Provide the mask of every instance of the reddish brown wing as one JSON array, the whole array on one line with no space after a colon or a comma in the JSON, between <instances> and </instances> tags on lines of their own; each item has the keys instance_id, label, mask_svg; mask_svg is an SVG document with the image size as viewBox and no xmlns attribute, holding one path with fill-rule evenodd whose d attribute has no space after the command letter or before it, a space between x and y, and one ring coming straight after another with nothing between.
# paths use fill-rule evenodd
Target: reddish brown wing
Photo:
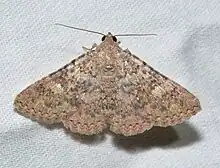
<instances>
[{"instance_id":1,"label":"reddish brown wing","mask_svg":"<svg viewBox=\"0 0 220 168\"><path fill-rule=\"evenodd\" d=\"M31 119L44 122L48 124L58 123L62 121L61 120L62 116L67 114L67 112L72 106L64 92L65 92L63 86L67 84L68 82L66 78L65 77L65 72L64 74L65 68L62 69L48 76L43 78L40 80L29 86L16 96L14 103L15 109L22 114L26 116L31 118Z\"/></svg>"},{"instance_id":2,"label":"reddish brown wing","mask_svg":"<svg viewBox=\"0 0 220 168\"><path fill-rule=\"evenodd\" d=\"M141 60L137 57L128 53L124 57L126 63L125 70L127 74L123 80L121 88L118 92L120 99L122 102L120 108L123 109L120 113L114 115L111 121L110 125L110 129L114 132L118 134L122 134L126 136L135 135L143 132L150 129L154 126L158 126L165 127L181 123L185 120L189 118L194 115L201 110L201 107L199 101L195 96L180 85L158 72L146 63Z\"/></svg>"}]
</instances>

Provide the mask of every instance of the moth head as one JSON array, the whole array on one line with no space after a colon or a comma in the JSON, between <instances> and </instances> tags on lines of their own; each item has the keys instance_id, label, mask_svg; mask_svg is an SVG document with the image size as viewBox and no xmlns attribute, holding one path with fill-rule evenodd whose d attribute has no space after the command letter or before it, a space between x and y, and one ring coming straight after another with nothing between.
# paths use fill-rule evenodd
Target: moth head
<instances>
[{"instance_id":1,"label":"moth head","mask_svg":"<svg viewBox=\"0 0 220 168\"><path fill-rule=\"evenodd\" d=\"M114 42L117 42L117 38L114 36L109 32L108 33L108 34L103 36L101 40L103 41L107 39L107 38L111 38Z\"/></svg>"}]
</instances>

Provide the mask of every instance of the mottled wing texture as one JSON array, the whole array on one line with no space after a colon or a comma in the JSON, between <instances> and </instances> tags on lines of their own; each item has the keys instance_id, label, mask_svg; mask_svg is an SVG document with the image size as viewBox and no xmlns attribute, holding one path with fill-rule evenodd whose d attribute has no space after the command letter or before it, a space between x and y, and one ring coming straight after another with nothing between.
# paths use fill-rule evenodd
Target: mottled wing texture
<instances>
[{"instance_id":1,"label":"mottled wing texture","mask_svg":"<svg viewBox=\"0 0 220 168\"><path fill-rule=\"evenodd\" d=\"M66 128L75 133L88 135L97 134L103 131L103 129L108 128L114 133L129 136L138 134L150 129L154 126L159 126L164 127L178 124L196 114L201 108L197 98L181 86L155 70L137 57L133 55L127 50L123 50L119 47L117 42L114 42L112 36L107 36L103 42L93 50L90 51L78 58L74 60L59 70L53 73L31 85L20 93L15 100L15 108L23 114L33 119L51 124L62 122Z\"/></svg>"},{"instance_id":2,"label":"mottled wing texture","mask_svg":"<svg viewBox=\"0 0 220 168\"><path fill-rule=\"evenodd\" d=\"M177 83L162 74L154 69L146 63L134 55L127 53L125 57L127 56L127 62L133 63L132 67L136 67L136 71L132 72L128 70L127 76L129 76L126 81L129 81L127 86L125 83L123 87L123 92L130 96L134 95L130 103L132 104L133 110L130 114L124 116L134 115L140 117L135 121L124 122L122 126L118 131L125 135L134 135L150 129L152 126L156 126L165 127L174 125L179 124L188 119L194 115L201 110L200 102L194 95ZM135 68L130 68L133 70Z\"/></svg>"},{"instance_id":3,"label":"mottled wing texture","mask_svg":"<svg viewBox=\"0 0 220 168\"><path fill-rule=\"evenodd\" d=\"M94 89L92 85L90 88L90 83L94 81L94 77L92 77L92 67L90 59L91 59L93 55L93 50L75 59L68 64L31 85L29 86L16 96L14 103L15 108L22 114L32 119L43 123L50 124L58 123L62 122L66 128L70 128L72 132L89 135L98 133L102 131L106 125L100 115L96 113L86 104L96 98L89 96L96 96L96 93L90 93L89 89ZM88 102L82 102L86 99L88 99ZM87 95L88 98L86 98L85 93L88 92ZM82 97L84 98L82 101Z\"/></svg>"},{"instance_id":4,"label":"mottled wing texture","mask_svg":"<svg viewBox=\"0 0 220 168\"><path fill-rule=\"evenodd\" d=\"M116 99L115 103L118 108L114 110L110 123L110 130L118 134L122 134L126 136L136 135L150 129L154 126L158 126L163 127L171 126L179 124L188 119L195 114L201 110L200 104L198 99L194 95L184 88L178 84L162 74L155 70L150 66L146 63L134 55L133 55L127 50L119 52L121 62L117 65L120 65L118 69L121 69L124 73L121 78L119 76L114 79L119 79L117 83L118 89L116 95ZM120 74L119 72L116 74Z\"/></svg>"},{"instance_id":5,"label":"mottled wing texture","mask_svg":"<svg viewBox=\"0 0 220 168\"><path fill-rule=\"evenodd\" d=\"M62 118L68 114L68 112L74 109L74 95L71 95L71 89L75 87L75 82L72 81L76 78L70 78L71 72L75 70L75 60L56 71L41 79L29 86L16 96L14 103L15 107L18 111L26 116L31 118L31 119L47 123L47 124L60 123Z\"/></svg>"}]
</instances>

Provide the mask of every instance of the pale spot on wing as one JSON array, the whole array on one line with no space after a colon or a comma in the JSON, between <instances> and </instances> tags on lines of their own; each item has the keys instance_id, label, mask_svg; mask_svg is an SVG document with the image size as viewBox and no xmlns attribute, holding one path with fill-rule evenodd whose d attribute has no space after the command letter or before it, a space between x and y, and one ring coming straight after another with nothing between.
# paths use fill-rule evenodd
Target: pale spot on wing
<instances>
[{"instance_id":1,"label":"pale spot on wing","mask_svg":"<svg viewBox=\"0 0 220 168\"><path fill-rule=\"evenodd\" d=\"M152 94L157 97L162 98L162 97L166 92L163 90L162 90L160 86L158 86L153 89L155 90L152 90Z\"/></svg>"}]
</instances>

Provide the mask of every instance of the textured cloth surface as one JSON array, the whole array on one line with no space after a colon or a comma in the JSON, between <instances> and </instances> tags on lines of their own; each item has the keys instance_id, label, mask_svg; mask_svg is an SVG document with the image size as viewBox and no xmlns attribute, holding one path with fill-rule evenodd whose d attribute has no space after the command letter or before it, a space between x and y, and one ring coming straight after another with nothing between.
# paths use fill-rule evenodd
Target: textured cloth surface
<instances>
[{"instance_id":1,"label":"textured cloth surface","mask_svg":"<svg viewBox=\"0 0 220 168\"><path fill-rule=\"evenodd\" d=\"M8 168L13 167L43 167L47 168L70 167L78 168L99 167L109 168L114 167L144 168L149 167L168 168L172 167L185 168L207 167L220 168L220 130L220 34L220 0L190 0L168 1L156 0L136 0L118 1L112 0L102 1L80 0L34 0L1 0L0 5L0 108L0 167ZM107 134L103 137L77 137L65 132L62 127L46 127L30 120L14 112L12 103L16 94L30 84L51 72L56 70L84 52L81 46L91 47L93 43L100 43L101 36L53 25L57 22L107 33L109 31L113 33L158 33L157 37L123 37L119 38L122 48L128 48L134 54L138 56L159 71L184 86L198 97L201 101L202 111L185 123L166 129L157 128L138 136L128 138Z\"/></svg>"}]
</instances>

